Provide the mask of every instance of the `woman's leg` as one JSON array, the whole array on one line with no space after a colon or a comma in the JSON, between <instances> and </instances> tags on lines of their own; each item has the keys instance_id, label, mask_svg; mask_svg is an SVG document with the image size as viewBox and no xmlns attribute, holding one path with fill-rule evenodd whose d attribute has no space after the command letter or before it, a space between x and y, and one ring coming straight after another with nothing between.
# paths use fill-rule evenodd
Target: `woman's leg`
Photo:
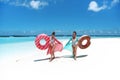
<instances>
[{"instance_id":1,"label":"woman's leg","mask_svg":"<svg viewBox=\"0 0 120 80\"><path fill-rule=\"evenodd\" d=\"M49 47L51 51L50 52L50 62L52 59L52 46L50 44L50 47Z\"/></svg>"},{"instance_id":2,"label":"woman's leg","mask_svg":"<svg viewBox=\"0 0 120 80\"><path fill-rule=\"evenodd\" d=\"M55 57L54 53L55 45L53 45L52 48L51 52L51 56L50 61L52 61Z\"/></svg>"},{"instance_id":3,"label":"woman's leg","mask_svg":"<svg viewBox=\"0 0 120 80\"><path fill-rule=\"evenodd\" d=\"M52 55L54 59L55 57L54 53L55 49L55 44L52 49Z\"/></svg>"},{"instance_id":4,"label":"woman's leg","mask_svg":"<svg viewBox=\"0 0 120 80\"><path fill-rule=\"evenodd\" d=\"M77 50L77 46L75 46L74 50L75 48L74 53L74 58L76 61Z\"/></svg>"},{"instance_id":5,"label":"woman's leg","mask_svg":"<svg viewBox=\"0 0 120 80\"><path fill-rule=\"evenodd\" d=\"M74 46L72 46L73 54L73 58L74 56Z\"/></svg>"},{"instance_id":6,"label":"woman's leg","mask_svg":"<svg viewBox=\"0 0 120 80\"><path fill-rule=\"evenodd\" d=\"M73 50L73 55L75 56L73 56L76 61L76 56L77 46L72 46Z\"/></svg>"}]
</instances>

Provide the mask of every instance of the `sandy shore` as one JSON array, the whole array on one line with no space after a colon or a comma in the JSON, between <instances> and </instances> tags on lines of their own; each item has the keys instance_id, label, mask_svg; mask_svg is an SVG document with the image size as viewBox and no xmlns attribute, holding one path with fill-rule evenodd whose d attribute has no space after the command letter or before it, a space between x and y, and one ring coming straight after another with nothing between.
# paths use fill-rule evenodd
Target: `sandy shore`
<instances>
[{"instance_id":1,"label":"sandy shore","mask_svg":"<svg viewBox=\"0 0 120 80\"><path fill-rule=\"evenodd\" d=\"M119 73L120 75L120 38L93 38L95 39L91 39L91 44L89 48L85 49L79 49L78 47L77 55L86 55L88 56L84 57L77 58L76 62L74 59L70 58L60 58L56 59L51 62L49 62L49 60L38 61L41 59L48 58L49 56L50 55L45 55L46 51L42 51L36 48L36 47L33 42L16 43L10 44L4 44L0 45L0 53L4 53L7 55L2 55L0 63L0 80L44 80L59 80L68 79L73 80L71 79L87 80L120 80ZM70 51L64 50L61 52L55 52L56 56L68 56L72 55ZM68 41L64 40L61 40L64 45ZM39 60L37 61L35 63L35 60Z\"/></svg>"}]
</instances>

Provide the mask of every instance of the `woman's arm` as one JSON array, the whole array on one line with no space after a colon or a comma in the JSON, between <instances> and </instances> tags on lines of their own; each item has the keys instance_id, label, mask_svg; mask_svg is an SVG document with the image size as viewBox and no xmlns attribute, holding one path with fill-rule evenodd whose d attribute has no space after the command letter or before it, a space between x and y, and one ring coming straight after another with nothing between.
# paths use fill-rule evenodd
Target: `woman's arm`
<instances>
[{"instance_id":1,"label":"woman's arm","mask_svg":"<svg viewBox=\"0 0 120 80\"><path fill-rule=\"evenodd\" d=\"M72 39L71 37L65 46L69 44Z\"/></svg>"}]
</instances>

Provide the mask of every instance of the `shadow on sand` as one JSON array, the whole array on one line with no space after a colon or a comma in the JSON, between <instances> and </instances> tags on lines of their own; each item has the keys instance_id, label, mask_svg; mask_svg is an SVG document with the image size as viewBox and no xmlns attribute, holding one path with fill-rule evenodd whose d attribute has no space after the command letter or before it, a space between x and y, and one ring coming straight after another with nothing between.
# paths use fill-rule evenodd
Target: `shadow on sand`
<instances>
[{"instance_id":1,"label":"shadow on sand","mask_svg":"<svg viewBox=\"0 0 120 80\"><path fill-rule=\"evenodd\" d=\"M73 58L73 56L71 55L67 55L63 56L55 57L55 59L64 58ZM39 59L33 61L35 62L47 60L51 59L49 58L45 58L43 59ZM81 56L77 56L77 58L81 58L89 56L87 55L79 55Z\"/></svg>"}]
</instances>

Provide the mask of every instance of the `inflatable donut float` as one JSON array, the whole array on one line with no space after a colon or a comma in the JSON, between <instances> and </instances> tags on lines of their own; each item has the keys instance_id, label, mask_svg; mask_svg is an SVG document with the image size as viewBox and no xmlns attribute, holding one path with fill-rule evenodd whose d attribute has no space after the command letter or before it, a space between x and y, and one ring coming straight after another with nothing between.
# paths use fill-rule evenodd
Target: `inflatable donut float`
<instances>
[{"instance_id":1,"label":"inflatable donut float","mask_svg":"<svg viewBox=\"0 0 120 80\"><path fill-rule=\"evenodd\" d=\"M90 46L91 43L90 40L91 39L90 36L86 35L84 35L81 37L80 38L78 42L78 44L79 48L84 49ZM87 40L86 44L83 44L84 39L85 40Z\"/></svg>"},{"instance_id":2,"label":"inflatable donut float","mask_svg":"<svg viewBox=\"0 0 120 80\"><path fill-rule=\"evenodd\" d=\"M49 45L50 37L45 34L41 34L37 36L35 40L35 44L37 48L43 50L47 49ZM45 44L44 45L40 44L41 39L42 40L45 40Z\"/></svg>"}]
</instances>

